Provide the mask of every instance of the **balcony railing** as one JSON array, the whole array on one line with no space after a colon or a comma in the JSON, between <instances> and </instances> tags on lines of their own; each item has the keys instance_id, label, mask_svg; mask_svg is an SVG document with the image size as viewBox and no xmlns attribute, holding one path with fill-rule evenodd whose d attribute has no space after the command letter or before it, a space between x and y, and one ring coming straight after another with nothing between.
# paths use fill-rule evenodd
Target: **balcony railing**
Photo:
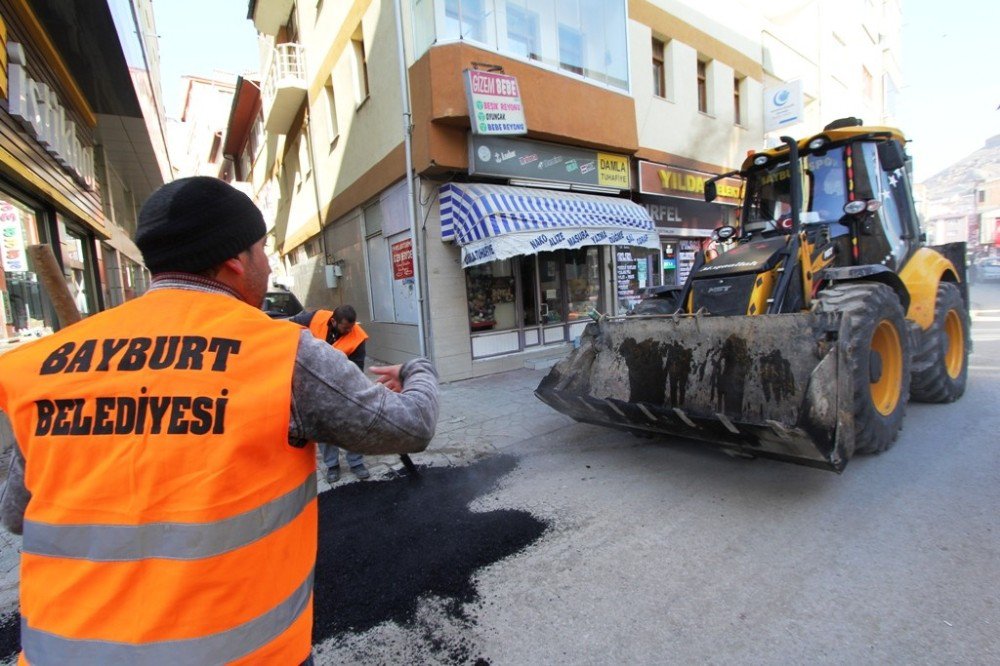
<instances>
[{"instance_id":1,"label":"balcony railing","mask_svg":"<svg viewBox=\"0 0 1000 666\"><path fill-rule=\"evenodd\" d=\"M262 91L263 102L265 110L265 127L267 131L279 134L285 134L306 95L307 87L305 76L304 48L298 43L283 43L275 46Z\"/></svg>"}]
</instances>

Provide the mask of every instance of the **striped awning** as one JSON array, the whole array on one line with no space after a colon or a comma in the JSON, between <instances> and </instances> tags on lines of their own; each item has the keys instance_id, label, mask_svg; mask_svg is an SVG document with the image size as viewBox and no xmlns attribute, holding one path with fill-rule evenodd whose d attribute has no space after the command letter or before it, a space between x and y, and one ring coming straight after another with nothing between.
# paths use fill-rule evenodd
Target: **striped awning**
<instances>
[{"instance_id":1,"label":"striped awning","mask_svg":"<svg viewBox=\"0 0 1000 666\"><path fill-rule=\"evenodd\" d=\"M628 200L613 197L520 187L475 183L449 183L440 188L442 240L455 242L462 247L462 265L466 267L521 255L592 245L622 245L658 248L659 243L654 224L645 208Z\"/></svg>"}]
</instances>

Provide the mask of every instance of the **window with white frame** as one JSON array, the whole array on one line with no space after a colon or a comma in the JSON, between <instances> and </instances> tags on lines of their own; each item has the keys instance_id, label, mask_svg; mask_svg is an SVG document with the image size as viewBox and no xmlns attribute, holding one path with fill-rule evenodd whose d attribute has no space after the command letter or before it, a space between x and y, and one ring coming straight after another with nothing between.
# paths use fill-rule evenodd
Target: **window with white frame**
<instances>
[{"instance_id":1,"label":"window with white frame","mask_svg":"<svg viewBox=\"0 0 1000 666\"><path fill-rule=\"evenodd\" d=\"M329 76L324 86L325 99L327 108L326 121L327 136L330 148L332 150L339 135L339 125L337 115L337 110L332 77Z\"/></svg>"},{"instance_id":2,"label":"window with white frame","mask_svg":"<svg viewBox=\"0 0 1000 666\"><path fill-rule=\"evenodd\" d=\"M444 19L442 36L448 39L456 39L486 42L486 32L487 12L484 0L444 0Z\"/></svg>"},{"instance_id":3,"label":"window with white frame","mask_svg":"<svg viewBox=\"0 0 1000 666\"><path fill-rule=\"evenodd\" d=\"M629 91L627 31L627 0L411 0L414 23L415 58L433 44L457 40L474 41L486 48L536 63L544 67L569 72L620 90Z\"/></svg>"},{"instance_id":4,"label":"window with white frame","mask_svg":"<svg viewBox=\"0 0 1000 666\"><path fill-rule=\"evenodd\" d=\"M708 75L707 77L708 63L706 60L699 58L697 62L697 94L698 110L703 113L709 113L708 102Z\"/></svg>"},{"instance_id":5,"label":"window with white frame","mask_svg":"<svg viewBox=\"0 0 1000 666\"><path fill-rule=\"evenodd\" d=\"M368 99L370 90L369 86L368 71L362 25L359 24L351 38L351 54L355 88L355 102L358 107Z\"/></svg>"},{"instance_id":6,"label":"window with white frame","mask_svg":"<svg viewBox=\"0 0 1000 666\"><path fill-rule=\"evenodd\" d=\"M537 12L528 8L527 0L522 0L523 4L519 4L513 0L509 0L506 4L506 26L507 48L509 52L531 60L541 60L541 45L539 33L539 17Z\"/></svg>"},{"instance_id":7,"label":"window with white frame","mask_svg":"<svg viewBox=\"0 0 1000 666\"><path fill-rule=\"evenodd\" d=\"M734 124L743 126L745 123L747 110L746 109L746 95L745 91L746 83L746 78L735 74L733 81L733 100Z\"/></svg>"},{"instance_id":8,"label":"window with white frame","mask_svg":"<svg viewBox=\"0 0 1000 666\"><path fill-rule=\"evenodd\" d=\"M661 40L653 37L651 42L652 48L652 65L653 87L653 94L658 97L665 98L666 94L665 50L665 43Z\"/></svg>"}]
</instances>

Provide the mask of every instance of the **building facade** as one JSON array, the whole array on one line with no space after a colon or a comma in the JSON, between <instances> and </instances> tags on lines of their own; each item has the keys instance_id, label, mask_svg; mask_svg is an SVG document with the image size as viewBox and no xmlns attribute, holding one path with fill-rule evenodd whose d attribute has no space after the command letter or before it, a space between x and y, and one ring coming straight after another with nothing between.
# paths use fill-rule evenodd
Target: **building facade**
<instances>
[{"instance_id":1,"label":"building facade","mask_svg":"<svg viewBox=\"0 0 1000 666\"><path fill-rule=\"evenodd\" d=\"M748 151L764 147L764 95L769 85L800 78L806 96L800 133L834 119L832 101L819 108L827 77L822 51L834 34L817 23L834 3L766 3L729 1L712 4L712 15L700 3L661 0L371 0L335 3L253 0L247 11L264 40L261 95L264 137L252 166L255 192L270 184L277 194L272 233L295 292L308 308L353 303L371 337L369 353L380 360L399 361L421 352L432 356L444 380L489 374L564 355L595 313L624 314L652 286L683 283L696 252L710 245L712 229L737 222L738 180L721 180L719 199L704 203L704 181L738 167ZM824 5L812 19L813 51L805 49L803 6ZM844 34L866 30L859 21ZM873 78L884 71L870 63Z\"/></svg>"},{"instance_id":2,"label":"building facade","mask_svg":"<svg viewBox=\"0 0 1000 666\"><path fill-rule=\"evenodd\" d=\"M51 245L79 311L85 316L128 300L146 290L147 275L133 241L137 208L149 193L162 183L169 166L163 130L156 59L151 3L135 0L126 15L105 3L64 3L53 0L0 0L0 38L3 42L0 78L0 219L4 244L0 282L0 337L7 342L47 333L59 327L47 293L42 288L26 250L31 244Z\"/></svg>"}]
</instances>

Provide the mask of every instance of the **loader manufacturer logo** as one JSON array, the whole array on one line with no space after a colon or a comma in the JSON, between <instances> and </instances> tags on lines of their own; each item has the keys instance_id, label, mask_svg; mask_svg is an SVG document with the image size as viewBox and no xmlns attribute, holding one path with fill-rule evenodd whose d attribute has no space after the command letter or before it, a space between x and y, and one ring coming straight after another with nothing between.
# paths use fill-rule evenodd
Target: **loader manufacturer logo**
<instances>
[{"instance_id":1,"label":"loader manufacturer logo","mask_svg":"<svg viewBox=\"0 0 1000 666\"><path fill-rule=\"evenodd\" d=\"M732 285L721 285L709 288L707 291L708 294L720 294L728 292L732 289Z\"/></svg>"},{"instance_id":2,"label":"loader manufacturer logo","mask_svg":"<svg viewBox=\"0 0 1000 666\"><path fill-rule=\"evenodd\" d=\"M699 271L707 271L724 269L739 268L747 267L748 268L757 266L759 262L753 261L740 261L735 263L723 264L708 264L702 267Z\"/></svg>"}]
</instances>

